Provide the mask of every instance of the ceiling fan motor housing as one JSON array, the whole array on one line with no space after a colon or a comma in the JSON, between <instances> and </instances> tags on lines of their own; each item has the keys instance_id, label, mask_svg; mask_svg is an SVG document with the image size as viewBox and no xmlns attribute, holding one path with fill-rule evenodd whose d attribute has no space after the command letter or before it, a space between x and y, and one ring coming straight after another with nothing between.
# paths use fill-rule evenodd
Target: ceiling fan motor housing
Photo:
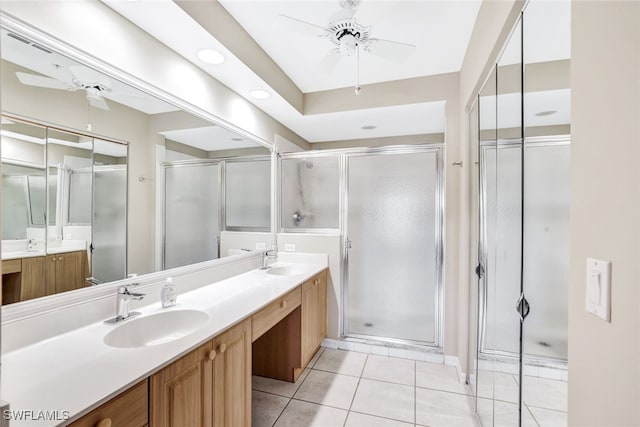
<instances>
[{"instance_id":1,"label":"ceiling fan motor housing","mask_svg":"<svg viewBox=\"0 0 640 427\"><path fill-rule=\"evenodd\" d=\"M345 54L349 56L355 52L358 45L365 43L370 38L370 27L366 27L358 23L353 19L347 19L332 23L329 29L329 40L340 49L341 53Z\"/></svg>"}]
</instances>

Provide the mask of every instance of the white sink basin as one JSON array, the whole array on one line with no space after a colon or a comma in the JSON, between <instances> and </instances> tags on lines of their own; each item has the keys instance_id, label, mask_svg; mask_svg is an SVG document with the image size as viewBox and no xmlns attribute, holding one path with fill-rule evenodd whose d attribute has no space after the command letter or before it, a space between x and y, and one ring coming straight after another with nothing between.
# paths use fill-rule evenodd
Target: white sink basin
<instances>
[{"instance_id":1,"label":"white sink basin","mask_svg":"<svg viewBox=\"0 0 640 427\"><path fill-rule=\"evenodd\" d=\"M206 323L210 317L204 312L196 310L172 310L124 321L122 325L115 328L104 337L104 343L112 347L123 348L148 347L163 344L180 338L190 334Z\"/></svg>"},{"instance_id":2,"label":"white sink basin","mask_svg":"<svg viewBox=\"0 0 640 427\"><path fill-rule=\"evenodd\" d=\"M293 265L288 265L284 266L276 266L272 267L267 270L267 274L282 276L291 276L304 274L306 272L306 268L301 266Z\"/></svg>"}]
</instances>

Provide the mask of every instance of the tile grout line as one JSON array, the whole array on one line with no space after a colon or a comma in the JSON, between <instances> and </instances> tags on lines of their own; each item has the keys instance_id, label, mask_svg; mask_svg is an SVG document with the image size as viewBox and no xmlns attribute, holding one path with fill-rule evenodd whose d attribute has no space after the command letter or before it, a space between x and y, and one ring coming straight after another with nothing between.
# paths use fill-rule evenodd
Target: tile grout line
<instances>
[{"instance_id":1,"label":"tile grout line","mask_svg":"<svg viewBox=\"0 0 640 427\"><path fill-rule=\"evenodd\" d=\"M535 424L539 427L540 427L540 424L533 413L529 408L527 404L523 402L523 404L534 421Z\"/></svg>"},{"instance_id":2,"label":"tile grout line","mask_svg":"<svg viewBox=\"0 0 640 427\"><path fill-rule=\"evenodd\" d=\"M310 373L308 373L296 388L291 397L278 395L278 394L268 392L264 392L260 390L255 390L265 393L271 394L276 396L288 398L288 402L280 412L278 416L274 422L273 421L272 427L275 426L275 425L282 416L287 408L290 404L293 399L293 397L304 382L308 378L309 374Z\"/></svg>"},{"instance_id":3,"label":"tile grout line","mask_svg":"<svg viewBox=\"0 0 640 427\"><path fill-rule=\"evenodd\" d=\"M352 408L355 397L358 391L359 386L362 379L362 375L367 364L369 355L367 354L365 358L365 362L364 362L360 377L358 379L357 385L350 403L349 407L347 411L347 415L344 422L343 427L346 427L346 424L349 418L349 414L351 413Z\"/></svg>"},{"instance_id":4,"label":"tile grout line","mask_svg":"<svg viewBox=\"0 0 640 427\"><path fill-rule=\"evenodd\" d=\"M418 425L417 424L417 364L414 360L414 426Z\"/></svg>"}]
</instances>

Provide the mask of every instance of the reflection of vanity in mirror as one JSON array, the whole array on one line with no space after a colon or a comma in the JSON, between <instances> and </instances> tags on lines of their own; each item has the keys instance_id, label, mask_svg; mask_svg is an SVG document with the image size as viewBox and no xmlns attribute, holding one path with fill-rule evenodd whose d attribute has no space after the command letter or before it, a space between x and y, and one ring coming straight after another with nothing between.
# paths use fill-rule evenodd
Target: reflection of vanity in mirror
<instances>
[{"instance_id":1,"label":"reflection of vanity in mirror","mask_svg":"<svg viewBox=\"0 0 640 427\"><path fill-rule=\"evenodd\" d=\"M30 41L21 35L2 29L2 207L3 229L2 252L3 275L2 304L8 304L119 280L131 276L271 247L271 150L244 137L189 113Z\"/></svg>"}]
</instances>

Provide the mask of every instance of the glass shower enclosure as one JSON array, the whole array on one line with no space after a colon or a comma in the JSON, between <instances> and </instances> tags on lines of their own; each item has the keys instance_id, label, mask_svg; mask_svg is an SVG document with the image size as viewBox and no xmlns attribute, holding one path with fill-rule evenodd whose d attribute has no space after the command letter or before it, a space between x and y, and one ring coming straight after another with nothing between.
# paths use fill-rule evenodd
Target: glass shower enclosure
<instances>
[{"instance_id":1,"label":"glass shower enclosure","mask_svg":"<svg viewBox=\"0 0 640 427\"><path fill-rule=\"evenodd\" d=\"M442 274L443 176L443 147L440 143L416 146L398 146L282 154L279 168L281 179L280 230L286 233L301 233L341 237L341 335L349 339L396 345L442 347Z\"/></svg>"}]
</instances>

